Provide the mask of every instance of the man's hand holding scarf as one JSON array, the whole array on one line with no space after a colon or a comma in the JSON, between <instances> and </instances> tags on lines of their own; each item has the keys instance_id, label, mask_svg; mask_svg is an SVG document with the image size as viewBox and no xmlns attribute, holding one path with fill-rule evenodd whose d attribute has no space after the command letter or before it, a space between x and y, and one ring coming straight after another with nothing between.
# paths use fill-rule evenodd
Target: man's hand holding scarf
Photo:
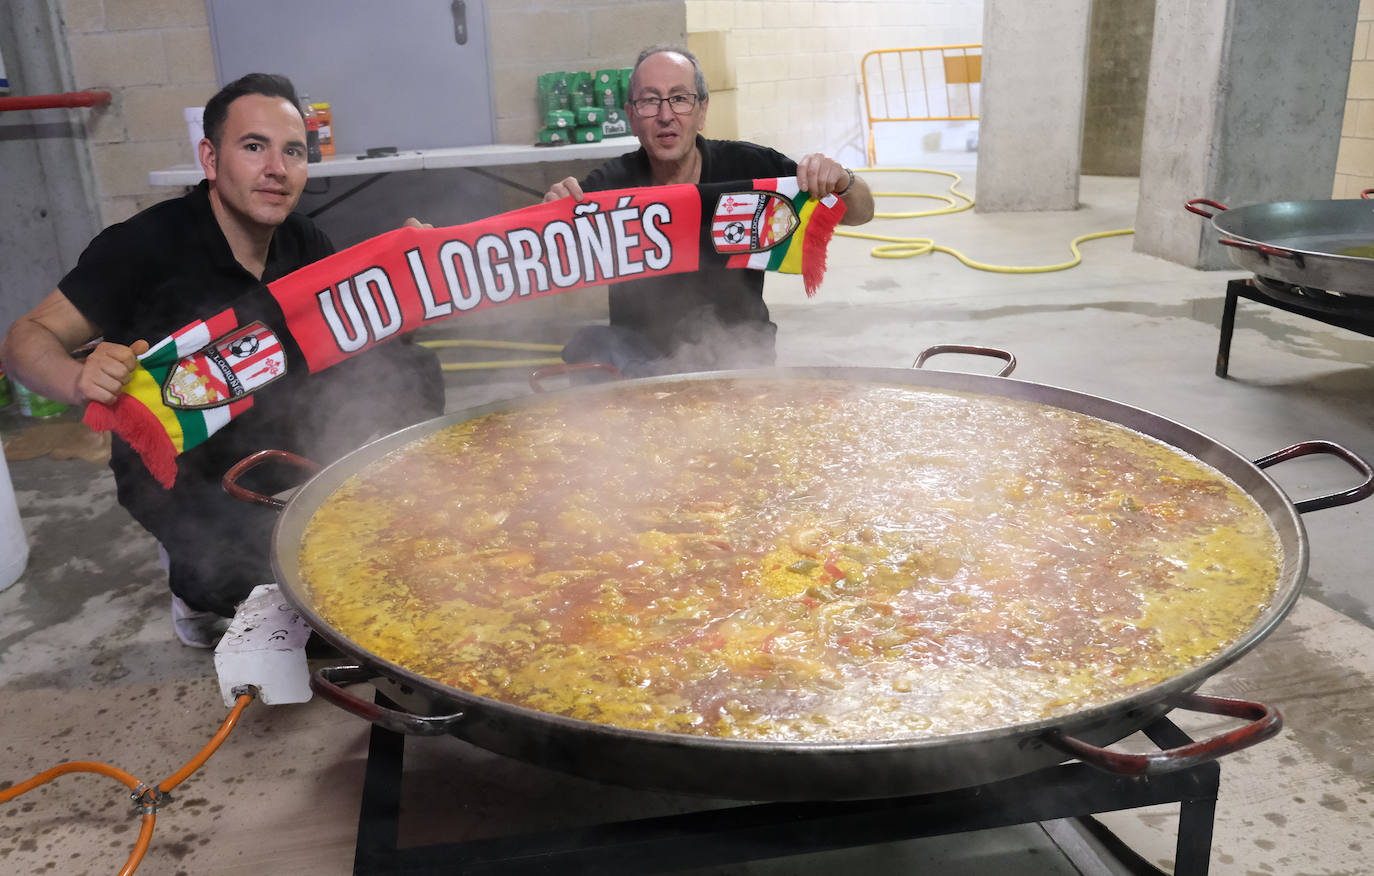
<instances>
[{"instance_id":1,"label":"man's hand holding scarf","mask_svg":"<svg viewBox=\"0 0 1374 876\"><path fill-rule=\"evenodd\" d=\"M808 295L815 294L825 270L825 248L846 207L833 195L813 201L791 177L722 184L657 186L590 193L579 202L566 198L463 225L441 228L405 227L386 233L314 263L238 299L232 307L191 324L149 348L115 404L89 404L84 420L93 430L113 430L132 445L159 482L170 488L176 473L176 455L200 443L253 405L253 395L281 379L299 379L421 326L477 310L650 275L695 271L707 259L724 259L727 266L801 274Z\"/></svg>"}]
</instances>

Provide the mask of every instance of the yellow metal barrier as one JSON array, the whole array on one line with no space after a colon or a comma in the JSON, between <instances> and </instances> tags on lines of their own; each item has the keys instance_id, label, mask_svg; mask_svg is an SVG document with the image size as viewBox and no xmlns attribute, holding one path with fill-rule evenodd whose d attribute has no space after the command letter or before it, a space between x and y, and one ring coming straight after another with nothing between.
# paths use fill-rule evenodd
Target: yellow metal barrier
<instances>
[{"instance_id":1,"label":"yellow metal barrier","mask_svg":"<svg viewBox=\"0 0 1374 876\"><path fill-rule=\"evenodd\" d=\"M981 80L981 43L877 50L866 53L860 63L868 133L867 144L869 165L877 165L873 124L883 122L962 120L978 120L979 87Z\"/></svg>"}]
</instances>

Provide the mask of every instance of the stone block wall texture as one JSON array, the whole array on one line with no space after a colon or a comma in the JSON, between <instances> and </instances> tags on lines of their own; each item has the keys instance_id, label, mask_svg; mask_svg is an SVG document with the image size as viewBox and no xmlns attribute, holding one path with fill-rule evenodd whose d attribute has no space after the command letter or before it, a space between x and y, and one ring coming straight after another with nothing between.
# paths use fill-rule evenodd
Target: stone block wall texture
<instances>
[{"instance_id":1,"label":"stone block wall texture","mask_svg":"<svg viewBox=\"0 0 1374 876\"><path fill-rule=\"evenodd\" d=\"M544 72L577 72L629 66L642 48L656 43L684 44L687 32L683 0L488 0L487 8L496 138L501 143L534 143L541 122L537 104L537 77ZM582 177L600 162L551 162L498 169L505 178L539 192L566 176ZM528 196L511 187L495 192L500 201L498 210L516 209L530 203Z\"/></svg>"},{"instance_id":2,"label":"stone block wall texture","mask_svg":"<svg viewBox=\"0 0 1374 876\"><path fill-rule=\"evenodd\" d=\"M1358 17L1351 69L1332 194L1333 198L1356 198L1363 190L1374 187L1374 40L1370 37L1374 26L1374 0L1361 0Z\"/></svg>"},{"instance_id":3,"label":"stone block wall texture","mask_svg":"<svg viewBox=\"0 0 1374 876\"><path fill-rule=\"evenodd\" d=\"M769 145L795 158L818 150L856 166L864 163L866 130L862 106L860 61L871 50L981 42L983 0L775 0L686 0L687 30L726 30L731 31L737 84L736 103L740 138Z\"/></svg>"},{"instance_id":4,"label":"stone block wall texture","mask_svg":"<svg viewBox=\"0 0 1374 876\"><path fill-rule=\"evenodd\" d=\"M688 30L730 30L735 51L739 135L796 156L819 149L853 163L862 161L864 136L859 73L859 61L867 50L981 41L982 0L546 0L491 0L488 10L498 140L530 143L537 125L533 81L539 72L559 68L595 69L627 63L638 49L652 42L684 42ZM100 225L108 225L178 191L148 186L147 172L189 160L182 108L202 104L216 88L204 0L59 0L75 88L111 90L113 103L87 112L85 125L99 197ZM1360 7L1333 197L1354 197L1374 183L1374 0L1363 0ZM527 168L519 175L534 188L580 167ZM1103 96L1097 112L1110 112L1108 94Z\"/></svg>"},{"instance_id":5,"label":"stone block wall texture","mask_svg":"<svg viewBox=\"0 0 1374 876\"><path fill-rule=\"evenodd\" d=\"M124 220L145 207L181 192L148 186L148 172L190 160L190 146L183 114L184 107L202 105L217 90L204 0L60 0L60 12L76 89L111 91L112 104L86 114L86 131L97 189L101 226Z\"/></svg>"},{"instance_id":6,"label":"stone block wall texture","mask_svg":"<svg viewBox=\"0 0 1374 876\"><path fill-rule=\"evenodd\" d=\"M864 132L858 71L862 55L871 49L978 42L982 18L982 0L595 0L488 0L490 51L498 141L531 143L538 125L534 83L538 73L558 69L597 69L628 64L640 48L658 42L684 43L688 30L729 29L737 54L739 135L796 156L821 150L855 164L862 163ZM189 161L183 108L202 105L217 88L204 0L59 0L76 89L109 89L113 103L88 114L86 127L99 197L100 225L109 225L180 191L148 186L148 172ZM515 176L533 188L586 168L554 166L525 169Z\"/></svg>"},{"instance_id":7,"label":"stone block wall texture","mask_svg":"<svg viewBox=\"0 0 1374 876\"><path fill-rule=\"evenodd\" d=\"M642 48L658 43L684 44L687 32L683 0L488 0L489 40L498 142L533 143L540 124L536 98L536 83L539 73L560 71L575 72L629 66Z\"/></svg>"},{"instance_id":8,"label":"stone block wall texture","mask_svg":"<svg viewBox=\"0 0 1374 876\"><path fill-rule=\"evenodd\" d=\"M147 173L191 160L183 109L202 105L217 89L205 0L60 0L60 11L76 89L107 89L114 96L109 106L89 112L85 127L99 196L100 225L122 221L150 204L181 194L179 189L149 186ZM658 42L682 43L686 37L684 0L488 0L489 42L498 142L533 142L537 127L535 85L538 73L560 69L592 70L627 64L642 46ZM556 164L527 168L511 175L523 184L541 189L557 178L590 169ZM500 203L497 210L524 206L527 201Z\"/></svg>"}]
</instances>

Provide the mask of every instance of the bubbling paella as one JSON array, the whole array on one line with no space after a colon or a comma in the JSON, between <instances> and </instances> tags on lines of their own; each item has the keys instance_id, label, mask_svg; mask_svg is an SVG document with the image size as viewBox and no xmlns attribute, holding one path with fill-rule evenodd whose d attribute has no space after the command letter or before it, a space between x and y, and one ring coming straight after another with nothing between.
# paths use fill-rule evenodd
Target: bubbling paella
<instances>
[{"instance_id":1,"label":"bubbling paella","mask_svg":"<svg viewBox=\"0 0 1374 876\"><path fill-rule=\"evenodd\" d=\"M515 705L627 728L715 737L806 742L917 738L1025 723L1111 702L1199 666L1243 636L1274 597L1283 555L1264 511L1238 486L1202 461L1120 425L1048 405L972 394L825 379L741 378L631 384L611 392L566 394L450 426L392 452L344 482L314 513L302 538L301 577L314 610L341 635L373 655L440 684Z\"/></svg>"}]
</instances>

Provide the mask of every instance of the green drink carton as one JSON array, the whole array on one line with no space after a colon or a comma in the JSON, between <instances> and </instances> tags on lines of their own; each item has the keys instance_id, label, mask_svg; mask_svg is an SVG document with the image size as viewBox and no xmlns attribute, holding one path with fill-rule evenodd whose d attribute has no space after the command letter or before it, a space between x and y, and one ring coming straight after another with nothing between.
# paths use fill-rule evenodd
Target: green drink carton
<instances>
[{"instance_id":1,"label":"green drink carton","mask_svg":"<svg viewBox=\"0 0 1374 876\"><path fill-rule=\"evenodd\" d=\"M56 416L66 411L68 406L64 403L35 394L16 380L13 384L15 396L20 412L26 416L37 418L43 418Z\"/></svg>"}]
</instances>

